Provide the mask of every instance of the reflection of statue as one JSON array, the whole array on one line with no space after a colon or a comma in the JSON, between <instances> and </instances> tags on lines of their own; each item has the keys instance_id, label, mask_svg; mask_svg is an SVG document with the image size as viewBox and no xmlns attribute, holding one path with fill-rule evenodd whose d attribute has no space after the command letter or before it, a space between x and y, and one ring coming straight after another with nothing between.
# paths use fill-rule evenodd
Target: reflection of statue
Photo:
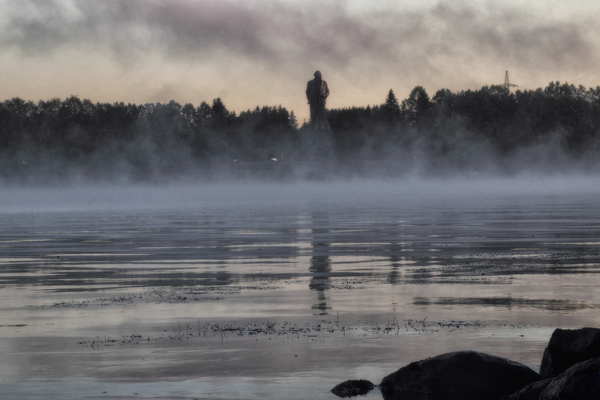
<instances>
[{"instance_id":1,"label":"reflection of statue","mask_svg":"<svg viewBox=\"0 0 600 400\"><path fill-rule=\"evenodd\" d=\"M391 284L395 284L399 283L399 275L400 275L398 270L401 265L403 258L399 257L399 252L402 251L402 246L397 243L390 243L389 251L391 256L389 256L392 269L389 274L389 280Z\"/></svg>"},{"instance_id":2,"label":"reflection of statue","mask_svg":"<svg viewBox=\"0 0 600 400\"><path fill-rule=\"evenodd\" d=\"M318 310L320 315L327 315L328 311L331 307L327 305L327 297L325 293L329 288L330 283L329 272L331 272L330 260L328 255L329 249L329 245L326 243L317 243L313 242L313 256L311 259L309 270L313 275L313 276L309 284L309 289L317 291L317 304L312 306L312 310Z\"/></svg>"},{"instance_id":3,"label":"reflection of statue","mask_svg":"<svg viewBox=\"0 0 600 400\"><path fill-rule=\"evenodd\" d=\"M329 90L326 81L322 80L321 73L320 71L316 71L314 75L314 79L308 82L306 92L308 103L310 106L310 125L313 130L330 130L330 128L325 111L326 98L329 96Z\"/></svg>"},{"instance_id":4,"label":"reflection of statue","mask_svg":"<svg viewBox=\"0 0 600 400\"><path fill-rule=\"evenodd\" d=\"M327 315L331 307L327 305L327 299L326 292L329 288L331 283L329 275L331 271L331 265L329 256L330 252L328 240L329 230L325 228L319 228L315 226L320 222L315 219L313 222L314 226L312 230L313 235L312 250L312 255L309 270L313 275L309 284L309 289L317 291L317 304L312 305L312 309L316 311L320 315Z\"/></svg>"}]
</instances>

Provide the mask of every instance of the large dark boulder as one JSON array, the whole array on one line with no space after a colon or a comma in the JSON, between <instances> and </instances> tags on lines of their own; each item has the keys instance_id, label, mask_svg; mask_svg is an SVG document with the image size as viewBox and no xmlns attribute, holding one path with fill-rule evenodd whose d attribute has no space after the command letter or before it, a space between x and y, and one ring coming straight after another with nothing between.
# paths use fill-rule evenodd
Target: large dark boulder
<instances>
[{"instance_id":1,"label":"large dark boulder","mask_svg":"<svg viewBox=\"0 0 600 400\"><path fill-rule=\"evenodd\" d=\"M546 349L545 349L540 369L540 375L545 379L558 376L569 368L577 363L594 358L600 357L600 329L592 328L583 328L575 330L556 329L553 333Z\"/></svg>"},{"instance_id":2,"label":"large dark boulder","mask_svg":"<svg viewBox=\"0 0 600 400\"><path fill-rule=\"evenodd\" d=\"M374 388L374 384L370 381L361 379L362 380L349 380L341 383L337 385L332 389L332 393L333 393L339 397L351 397L361 395L365 395Z\"/></svg>"},{"instance_id":3,"label":"large dark boulder","mask_svg":"<svg viewBox=\"0 0 600 400\"><path fill-rule=\"evenodd\" d=\"M541 394L538 400L596 400L600 399L600 358L596 358L576 364L552 381Z\"/></svg>"},{"instance_id":4,"label":"large dark boulder","mask_svg":"<svg viewBox=\"0 0 600 400\"><path fill-rule=\"evenodd\" d=\"M460 351L440 355L412 363L385 377L381 383L381 388L385 399L401 400L408 399L431 400L499 400L503 397L519 390L530 383L540 380L540 376L534 371L524 365L504 358L473 351Z\"/></svg>"},{"instance_id":5,"label":"large dark boulder","mask_svg":"<svg viewBox=\"0 0 600 400\"><path fill-rule=\"evenodd\" d=\"M576 364L557 377L543 380L531 384L511 395L506 396L501 400L596 400L600 399L600 358L596 358Z\"/></svg>"}]
</instances>

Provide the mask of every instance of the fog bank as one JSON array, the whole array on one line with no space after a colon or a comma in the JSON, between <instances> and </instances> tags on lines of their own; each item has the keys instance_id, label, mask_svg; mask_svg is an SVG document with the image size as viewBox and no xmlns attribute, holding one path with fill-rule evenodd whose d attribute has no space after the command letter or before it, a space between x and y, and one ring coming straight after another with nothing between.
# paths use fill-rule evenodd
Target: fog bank
<instances>
[{"instance_id":1,"label":"fog bank","mask_svg":"<svg viewBox=\"0 0 600 400\"><path fill-rule=\"evenodd\" d=\"M429 179L410 177L399 179L358 179L315 182L301 181L284 183L280 182L249 181L230 183L180 183L155 185L141 184L125 186L111 185L76 185L53 188L19 187L3 187L0 193L0 213L33 213L51 211L62 212L111 211L157 211L196 210L200 212L223 208L242 213L253 209L273 207L275 213L314 209L334 209L338 207L356 207L358 211L372 207L427 207L434 204L438 207L451 207L471 201L483 204L487 201L517 204L521 201L544 198L558 201L575 196L596 196L600 194L600 175L568 175L554 176L524 175L515 178Z\"/></svg>"}]
</instances>

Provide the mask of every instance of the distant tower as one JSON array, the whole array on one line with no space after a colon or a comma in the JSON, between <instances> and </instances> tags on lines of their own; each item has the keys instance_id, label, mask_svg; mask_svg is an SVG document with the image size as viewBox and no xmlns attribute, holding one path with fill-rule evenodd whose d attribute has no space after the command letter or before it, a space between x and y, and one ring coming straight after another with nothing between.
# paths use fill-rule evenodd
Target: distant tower
<instances>
[{"instance_id":1,"label":"distant tower","mask_svg":"<svg viewBox=\"0 0 600 400\"><path fill-rule=\"evenodd\" d=\"M505 76L505 80L504 87L508 89L510 92L510 88L513 87L517 87L519 86L515 84L511 84L509 81L509 78L508 71L506 71Z\"/></svg>"}]
</instances>

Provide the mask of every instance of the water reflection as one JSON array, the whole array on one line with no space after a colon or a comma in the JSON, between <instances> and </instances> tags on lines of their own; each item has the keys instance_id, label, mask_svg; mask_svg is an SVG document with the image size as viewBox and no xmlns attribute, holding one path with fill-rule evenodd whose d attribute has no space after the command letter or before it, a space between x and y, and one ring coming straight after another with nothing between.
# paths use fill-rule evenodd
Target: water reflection
<instances>
[{"instance_id":1,"label":"water reflection","mask_svg":"<svg viewBox=\"0 0 600 400\"><path fill-rule=\"evenodd\" d=\"M542 310L560 312L569 312L586 309L594 309L598 308L598 304L592 304L582 301L567 299L547 299L525 298L515 298L511 296L505 297L444 297L433 299L425 297L416 297L412 300L414 305L430 305L453 306L488 307L504 307L510 310L514 307L522 309Z\"/></svg>"},{"instance_id":2,"label":"water reflection","mask_svg":"<svg viewBox=\"0 0 600 400\"><path fill-rule=\"evenodd\" d=\"M312 275L309 285L310 290L315 290L317 293L317 302L312 307L316 315L327 315L331 307L327 305L328 297L326 292L329 288L331 283L330 278L331 267L330 258L330 245L331 241L330 232L328 228L328 217L325 215L313 215L312 242L312 255L309 270Z\"/></svg>"},{"instance_id":3,"label":"water reflection","mask_svg":"<svg viewBox=\"0 0 600 400\"><path fill-rule=\"evenodd\" d=\"M388 250L390 255L389 257L391 268L390 273L389 271L388 279L391 284L395 284L399 282L399 278L400 274L399 269L401 265L403 258L399 256L399 255L402 250L402 246L399 243L391 242Z\"/></svg>"}]
</instances>

